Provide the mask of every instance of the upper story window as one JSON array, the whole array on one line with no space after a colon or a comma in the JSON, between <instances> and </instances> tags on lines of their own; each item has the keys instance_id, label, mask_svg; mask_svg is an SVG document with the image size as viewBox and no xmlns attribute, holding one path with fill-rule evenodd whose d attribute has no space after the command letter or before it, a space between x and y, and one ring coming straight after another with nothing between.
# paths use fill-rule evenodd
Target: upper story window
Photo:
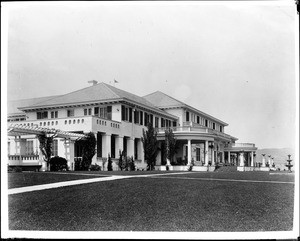
<instances>
[{"instance_id":1,"label":"upper story window","mask_svg":"<svg viewBox=\"0 0 300 241\"><path fill-rule=\"evenodd\" d=\"M205 119L205 126L208 127L208 120Z\"/></svg>"},{"instance_id":2,"label":"upper story window","mask_svg":"<svg viewBox=\"0 0 300 241\"><path fill-rule=\"evenodd\" d=\"M53 119L54 118L58 118L58 111L51 111L51 118Z\"/></svg>"},{"instance_id":3,"label":"upper story window","mask_svg":"<svg viewBox=\"0 0 300 241\"><path fill-rule=\"evenodd\" d=\"M223 133L223 127L221 125L219 129L221 133L222 131Z\"/></svg>"},{"instance_id":4,"label":"upper story window","mask_svg":"<svg viewBox=\"0 0 300 241\"><path fill-rule=\"evenodd\" d=\"M67 110L67 117L73 117L74 115L74 109L71 109Z\"/></svg>"},{"instance_id":5,"label":"upper story window","mask_svg":"<svg viewBox=\"0 0 300 241\"><path fill-rule=\"evenodd\" d=\"M144 125L147 126L149 121L149 117L148 113L145 112L144 115Z\"/></svg>"},{"instance_id":6,"label":"upper story window","mask_svg":"<svg viewBox=\"0 0 300 241\"><path fill-rule=\"evenodd\" d=\"M213 129L216 129L216 125L217 124L213 123Z\"/></svg>"},{"instance_id":7,"label":"upper story window","mask_svg":"<svg viewBox=\"0 0 300 241\"><path fill-rule=\"evenodd\" d=\"M190 115L190 114L187 110L186 113L186 120L187 122L190 121L190 117L189 119Z\"/></svg>"},{"instance_id":8,"label":"upper story window","mask_svg":"<svg viewBox=\"0 0 300 241\"><path fill-rule=\"evenodd\" d=\"M200 124L200 118L201 117L197 116L197 124Z\"/></svg>"},{"instance_id":9,"label":"upper story window","mask_svg":"<svg viewBox=\"0 0 300 241\"><path fill-rule=\"evenodd\" d=\"M173 121L173 127L176 127L177 126L177 122L175 121Z\"/></svg>"},{"instance_id":10,"label":"upper story window","mask_svg":"<svg viewBox=\"0 0 300 241\"><path fill-rule=\"evenodd\" d=\"M143 125L143 111L140 111L140 125Z\"/></svg>"},{"instance_id":11,"label":"upper story window","mask_svg":"<svg viewBox=\"0 0 300 241\"><path fill-rule=\"evenodd\" d=\"M94 115L98 116L99 114L99 107L94 107Z\"/></svg>"},{"instance_id":12,"label":"upper story window","mask_svg":"<svg viewBox=\"0 0 300 241\"><path fill-rule=\"evenodd\" d=\"M165 127L165 119L163 118L161 118L161 127Z\"/></svg>"},{"instance_id":13,"label":"upper story window","mask_svg":"<svg viewBox=\"0 0 300 241\"><path fill-rule=\"evenodd\" d=\"M135 110L134 113L134 122L135 124L139 124L140 123L140 119L139 121L140 117L139 119L140 115L139 111Z\"/></svg>"},{"instance_id":14,"label":"upper story window","mask_svg":"<svg viewBox=\"0 0 300 241\"><path fill-rule=\"evenodd\" d=\"M157 117L155 117L155 128L158 128L159 126L159 118Z\"/></svg>"},{"instance_id":15,"label":"upper story window","mask_svg":"<svg viewBox=\"0 0 300 241\"><path fill-rule=\"evenodd\" d=\"M123 121L128 121L132 122L132 108L129 108L122 105L122 109L121 114L122 115L121 118Z\"/></svg>"},{"instance_id":16,"label":"upper story window","mask_svg":"<svg viewBox=\"0 0 300 241\"><path fill-rule=\"evenodd\" d=\"M94 107L94 115L102 118L109 119L111 120L112 118L112 106L107 106L103 107ZM84 115L92 115L92 109L90 108L88 109L84 109Z\"/></svg>"},{"instance_id":17,"label":"upper story window","mask_svg":"<svg viewBox=\"0 0 300 241\"><path fill-rule=\"evenodd\" d=\"M37 119L47 119L48 117L48 112L46 111L42 111L44 112L37 112Z\"/></svg>"},{"instance_id":18,"label":"upper story window","mask_svg":"<svg viewBox=\"0 0 300 241\"><path fill-rule=\"evenodd\" d=\"M84 109L84 114L85 116L93 114L92 113L92 109L90 108L86 109Z\"/></svg>"}]
</instances>

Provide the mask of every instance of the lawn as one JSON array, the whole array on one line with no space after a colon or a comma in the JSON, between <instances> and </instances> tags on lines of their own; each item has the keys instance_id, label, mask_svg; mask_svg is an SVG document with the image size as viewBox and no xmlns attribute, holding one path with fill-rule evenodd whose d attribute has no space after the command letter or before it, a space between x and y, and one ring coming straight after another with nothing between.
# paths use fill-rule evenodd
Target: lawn
<instances>
[{"instance_id":1,"label":"lawn","mask_svg":"<svg viewBox=\"0 0 300 241\"><path fill-rule=\"evenodd\" d=\"M104 174L88 175L82 173L82 175L79 175L79 173L53 172L23 172L17 173L19 172L15 172L11 173L8 173L8 188L15 188L28 186L45 184L50 183L61 182L81 179L98 178L102 176L109 176Z\"/></svg>"},{"instance_id":2,"label":"lawn","mask_svg":"<svg viewBox=\"0 0 300 241\"><path fill-rule=\"evenodd\" d=\"M12 195L9 196L9 229L14 230L101 231L194 231L198 232L215 231L288 231L293 229L293 204L294 184L259 182L233 182L199 179L205 177L234 179L249 178L247 173L188 173L186 174L150 177L136 176L131 178L51 189ZM277 176L266 173L251 173L254 180L262 180L273 179L287 181L287 176ZM77 175L70 175L71 179ZM288 179L294 177L289 174ZM132 174L130 171L124 174ZM151 172L144 172L143 175ZM55 175L60 177L65 175Z\"/></svg>"},{"instance_id":3,"label":"lawn","mask_svg":"<svg viewBox=\"0 0 300 241\"><path fill-rule=\"evenodd\" d=\"M72 171L68 172L14 172L8 173L8 188L14 188L51 183L69 181L74 180L94 178L105 177L115 175L142 175L157 174L161 174L161 171L110 171L112 172L104 171ZM176 172L169 172L172 173L178 173Z\"/></svg>"}]
</instances>

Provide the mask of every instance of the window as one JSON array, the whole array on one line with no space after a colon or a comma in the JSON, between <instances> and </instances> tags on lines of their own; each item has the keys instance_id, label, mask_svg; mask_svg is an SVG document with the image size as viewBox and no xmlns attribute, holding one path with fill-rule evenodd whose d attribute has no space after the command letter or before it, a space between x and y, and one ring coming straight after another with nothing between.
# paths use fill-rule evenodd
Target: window
<instances>
[{"instance_id":1,"label":"window","mask_svg":"<svg viewBox=\"0 0 300 241\"><path fill-rule=\"evenodd\" d=\"M139 118L140 116L139 111L135 110L134 113L134 122L135 124L139 124Z\"/></svg>"},{"instance_id":2,"label":"window","mask_svg":"<svg viewBox=\"0 0 300 241\"><path fill-rule=\"evenodd\" d=\"M47 119L48 117L48 112L46 111L42 111L44 112L37 112L37 119Z\"/></svg>"},{"instance_id":3,"label":"window","mask_svg":"<svg viewBox=\"0 0 300 241\"><path fill-rule=\"evenodd\" d=\"M213 123L213 129L216 129L215 123Z\"/></svg>"},{"instance_id":4,"label":"window","mask_svg":"<svg viewBox=\"0 0 300 241\"><path fill-rule=\"evenodd\" d=\"M51 111L51 118L53 119L54 118L58 118L58 111Z\"/></svg>"},{"instance_id":5,"label":"window","mask_svg":"<svg viewBox=\"0 0 300 241\"><path fill-rule=\"evenodd\" d=\"M58 156L58 140L53 140L53 144L52 147L53 145L52 150L52 156Z\"/></svg>"},{"instance_id":6,"label":"window","mask_svg":"<svg viewBox=\"0 0 300 241\"><path fill-rule=\"evenodd\" d=\"M94 115L97 116L99 115L99 107L94 107Z\"/></svg>"},{"instance_id":7,"label":"window","mask_svg":"<svg viewBox=\"0 0 300 241\"><path fill-rule=\"evenodd\" d=\"M223 128L224 127L220 126L220 132L223 132Z\"/></svg>"},{"instance_id":8,"label":"window","mask_svg":"<svg viewBox=\"0 0 300 241\"><path fill-rule=\"evenodd\" d=\"M121 108L121 118L123 122L125 119L125 106L122 105Z\"/></svg>"},{"instance_id":9,"label":"window","mask_svg":"<svg viewBox=\"0 0 300 241\"><path fill-rule=\"evenodd\" d=\"M155 128L158 128L159 126L159 118L157 117L155 117Z\"/></svg>"},{"instance_id":10,"label":"window","mask_svg":"<svg viewBox=\"0 0 300 241\"><path fill-rule=\"evenodd\" d=\"M189 119L189 113L190 112L186 111L186 120L188 123Z\"/></svg>"},{"instance_id":11,"label":"window","mask_svg":"<svg viewBox=\"0 0 300 241\"><path fill-rule=\"evenodd\" d=\"M177 122L175 121L173 121L173 127L176 127L177 126Z\"/></svg>"},{"instance_id":12,"label":"window","mask_svg":"<svg viewBox=\"0 0 300 241\"><path fill-rule=\"evenodd\" d=\"M132 108L129 108L129 122L132 122Z\"/></svg>"},{"instance_id":13,"label":"window","mask_svg":"<svg viewBox=\"0 0 300 241\"><path fill-rule=\"evenodd\" d=\"M208 127L208 120L205 120L205 126Z\"/></svg>"},{"instance_id":14,"label":"window","mask_svg":"<svg viewBox=\"0 0 300 241\"><path fill-rule=\"evenodd\" d=\"M153 115L151 113L149 116L149 121L153 126Z\"/></svg>"},{"instance_id":15,"label":"window","mask_svg":"<svg viewBox=\"0 0 300 241\"><path fill-rule=\"evenodd\" d=\"M148 115L149 114L145 112L144 115L144 125L147 126L148 122L148 117L149 119Z\"/></svg>"},{"instance_id":16,"label":"window","mask_svg":"<svg viewBox=\"0 0 300 241\"><path fill-rule=\"evenodd\" d=\"M200 118L201 117L197 116L197 124L201 123L200 122Z\"/></svg>"},{"instance_id":17,"label":"window","mask_svg":"<svg viewBox=\"0 0 300 241\"><path fill-rule=\"evenodd\" d=\"M125 121L130 121L129 118L131 119L131 123L132 121L132 108L126 108L128 107L122 106L122 120ZM131 111L129 110L131 109ZM129 112L129 115L128 113ZM130 113L131 112L131 115Z\"/></svg>"},{"instance_id":18,"label":"window","mask_svg":"<svg viewBox=\"0 0 300 241\"><path fill-rule=\"evenodd\" d=\"M74 109L70 109L68 110L67 111L67 116L69 117L73 117L74 115Z\"/></svg>"},{"instance_id":19,"label":"window","mask_svg":"<svg viewBox=\"0 0 300 241\"><path fill-rule=\"evenodd\" d=\"M106 112L105 111L106 115L104 118L106 118L110 120L112 119L112 106L107 106L106 108L105 106Z\"/></svg>"},{"instance_id":20,"label":"window","mask_svg":"<svg viewBox=\"0 0 300 241\"><path fill-rule=\"evenodd\" d=\"M92 113L92 109L90 108L86 109L84 109L84 116L91 115Z\"/></svg>"},{"instance_id":21,"label":"window","mask_svg":"<svg viewBox=\"0 0 300 241\"><path fill-rule=\"evenodd\" d=\"M140 125L143 125L143 113L144 112L140 111Z\"/></svg>"},{"instance_id":22,"label":"window","mask_svg":"<svg viewBox=\"0 0 300 241\"><path fill-rule=\"evenodd\" d=\"M163 118L161 118L161 127L165 127L165 119Z\"/></svg>"},{"instance_id":23,"label":"window","mask_svg":"<svg viewBox=\"0 0 300 241\"><path fill-rule=\"evenodd\" d=\"M26 155L34 155L33 145L33 141L32 140L30 141L27 140L26 143Z\"/></svg>"}]
</instances>

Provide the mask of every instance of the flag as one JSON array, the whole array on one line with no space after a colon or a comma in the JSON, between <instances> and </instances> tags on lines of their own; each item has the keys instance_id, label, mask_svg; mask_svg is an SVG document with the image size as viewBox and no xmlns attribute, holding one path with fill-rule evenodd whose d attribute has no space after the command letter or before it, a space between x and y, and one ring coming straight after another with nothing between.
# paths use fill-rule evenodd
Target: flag
<instances>
[{"instance_id":1,"label":"flag","mask_svg":"<svg viewBox=\"0 0 300 241\"><path fill-rule=\"evenodd\" d=\"M114 83L119 83L119 82L114 79Z\"/></svg>"}]
</instances>

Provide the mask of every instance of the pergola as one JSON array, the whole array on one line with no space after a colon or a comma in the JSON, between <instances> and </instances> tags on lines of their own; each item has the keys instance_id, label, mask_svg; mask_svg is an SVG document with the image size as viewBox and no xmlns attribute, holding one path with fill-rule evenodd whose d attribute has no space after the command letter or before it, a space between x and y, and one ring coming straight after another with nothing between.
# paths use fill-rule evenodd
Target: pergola
<instances>
[{"instance_id":1,"label":"pergola","mask_svg":"<svg viewBox=\"0 0 300 241\"><path fill-rule=\"evenodd\" d=\"M43 135L50 136L54 138L59 138L64 139L64 146L65 150L64 153L65 157L68 161L68 166L72 171L74 167L74 145L75 141L79 140L87 136L84 134L68 132L53 128L46 128L40 127L36 125L30 126L23 124L10 124L8 127L8 136L16 137L12 140L15 142L15 150L17 150L15 155L9 155L8 157L10 165L38 165L36 164L42 165L42 170L45 170L45 164L42 160L44 159L39 155L24 155L24 149L26 137L31 138L28 136L34 136Z\"/></svg>"},{"instance_id":2,"label":"pergola","mask_svg":"<svg viewBox=\"0 0 300 241\"><path fill-rule=\"evenodd\" d=\"M12 136L31 135L39 135L43 134L50 135L52 134L55 137L69 139L74 140L78 140L84 138L85 136L84 134L74 133L70 132L62 131L58 129L52 128L51 129L47 128L40 127L36 125L34 126L29 126L22 124L10 124L8 128L8 136Z\"/></svg>"}]
</instances>

